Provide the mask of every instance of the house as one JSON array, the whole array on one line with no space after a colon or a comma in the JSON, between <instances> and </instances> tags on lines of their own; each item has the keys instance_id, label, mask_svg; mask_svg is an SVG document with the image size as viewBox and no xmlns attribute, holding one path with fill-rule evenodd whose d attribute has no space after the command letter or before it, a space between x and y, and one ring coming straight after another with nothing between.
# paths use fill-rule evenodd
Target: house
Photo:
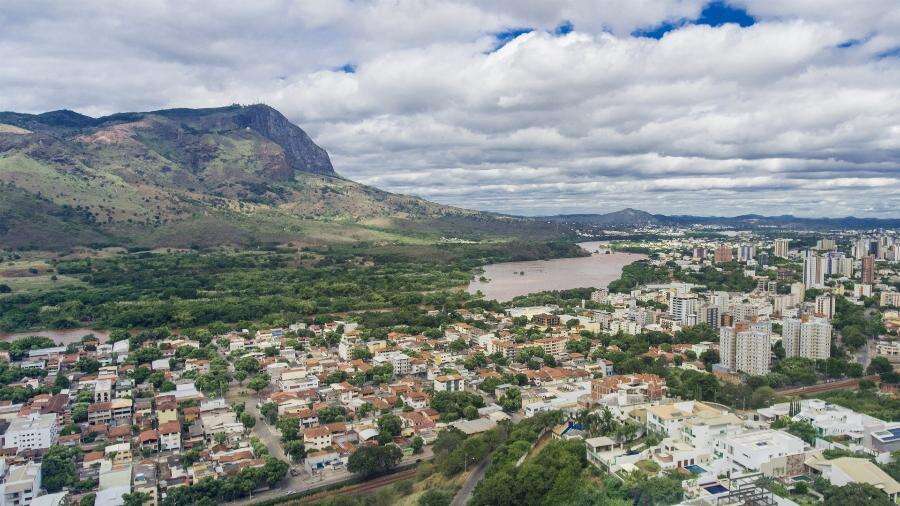
<instances>
[{"instance_id":1,"label":"house","mask_svg":"<svg viewBox=\"0 0 900 506\"><path fill-rule=\"evenodd\" d=\"M433 381L433 387L435 392L440 392L444 391L449 392L454 392L463 391L465 388L465 382L461 375L455 374L449 375L441 375L436 377Z\"/></svg>"},{"instance_id":2,"label":"house","mask_svg":"<svg viewBox=\"0 0 900 506\"><path fill-rule=\"evenodd\" d=\"M732 469L739 472L760 471L771 477L779 477L803 474L802 464L805 459L805 453L813 449L801 439L784 431L768 429L724 437L718 449L723 455L728 460L733 464Z\"/></svg>"},{"instance_id":3,"label":"house","mask_svg":"<svg viewBox=\"0 0 900 506\"><path fill-rule=\"evenodd\" d=\"M330 429L326 426L321 426L307 429L303 431L304 446L309 450L323 450L332 446L332 434Z\"/></svg>"},{"instance_id":4,"label":"house","mask_svg":"<svg viewBox=\"0 0 900 506\"><path fill-rule=\"evenodd\" d=\"M141 449L146 450L144 449L156 451L159 449L159 441L160 437L157 430L145 430L139 434L138 438L138 442Z\"/></svg>"},{"instance_id":5,"label":"house","mask_svg":"<svg viewBox=\"0 0 900 506\"><path fill-rule=\"evenodd\" d=\"M158 430L160 439L160 446L162 450L167 451L167 450L176 451L181 449L181 426L179 422L175 421L171 421L160 425Z\"/></svg>"},{"instance_id":6,"label":"house","mask_svg":"<svg viewBox=\"0 0 900 506\"><path fill-rule=\"evenodd\" d=\"M900 498L900 484L889 475L876 465L867 459L850 457L844 457L828 460L820 455L808 458L805 463L808 469L814 474L823 476L834 486L840 487L853 483L863 483L871 485L885 492L896 503Z\"/></svg>"}]
</instances>

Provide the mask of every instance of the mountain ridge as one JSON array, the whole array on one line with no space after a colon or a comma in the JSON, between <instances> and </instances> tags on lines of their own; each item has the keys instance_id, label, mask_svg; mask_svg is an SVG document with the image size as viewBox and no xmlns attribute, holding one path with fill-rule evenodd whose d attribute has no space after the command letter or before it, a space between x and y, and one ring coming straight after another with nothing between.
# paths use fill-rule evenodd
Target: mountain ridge
<instances>
[{"instance_id":1,"label":"mountain ridge","mask_svg":"<svg viewBox=\"0 0 900 506\"><path fill-rule=\"evenodd\" d=\"M157 111L120 113L94 118L64 109L36 115L0 111L0 203L0 245L17 248L54 248L81 245L123 245L170 246L301 242L386 241L413 241L446 237L472 239L519 236L524 232L538 238L560 236L566 227L529 218L507 216L441 205L415 197L390 193L343 178L334 170L327 152L277 110L262 104L201 109L166 109Z\"/></svg>"},{"instance_id":2,"label":"mountain ridge","mask_svg":"<svg viewBox=\"0 0 900 506\"><path fill-rule=\"evenodd\" d=\"M726 227L781 227L795 229L803 228L820 229L839 229L900 228L900 219L888 218L861 218L853 216L839 217L806 218L787 214L772 216L749 214L733 216L709 216L653 214L648 212L631 208L607 213L563 214L540 217L553 222L575 226L585 226L619 228L629 228L643 226L667 226L712 225Z\"/></svg>"}]
</instances>

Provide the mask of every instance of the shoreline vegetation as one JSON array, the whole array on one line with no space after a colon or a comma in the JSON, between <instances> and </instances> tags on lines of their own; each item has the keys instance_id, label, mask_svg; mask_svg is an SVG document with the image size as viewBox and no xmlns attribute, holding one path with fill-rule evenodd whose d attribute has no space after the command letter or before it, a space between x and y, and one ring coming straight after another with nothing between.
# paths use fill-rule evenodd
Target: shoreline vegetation
<instances>
[{"instance_id":1,"label":"shoreline vegetation","mask_svg":"<svg viewBox=\"0 0 900 506\"><path fill-rule=\"evenodd\" d=\"M37 291L19 290L0 295L0 333L15 333L44 330L175 327L188 328L224 323L270 323L331 313L393 309L418 306L440 307L451 301L470 298L458 289L467 286L477 268L491 263L587 256L586 252L573 243L562 241L536 242L516 241L474 244L388 245L361 244L315 248L280 247L264 250L233 251L225 250L197 251L191 250L122 252L117 254L43 259L42 272L78 279L79 285L51 286Z\"/></svg>"}]
</instances>

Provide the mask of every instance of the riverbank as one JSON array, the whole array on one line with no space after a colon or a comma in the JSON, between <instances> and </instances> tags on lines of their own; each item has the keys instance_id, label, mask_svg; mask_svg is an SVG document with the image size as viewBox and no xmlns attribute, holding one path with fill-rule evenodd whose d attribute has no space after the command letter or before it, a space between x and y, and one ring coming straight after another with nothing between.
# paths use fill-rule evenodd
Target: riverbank
<instances>
[{"instance_id":1,"label":"riverbank","mask_svg":"<svg viewBox=\"0 0 900 506\"><path fill-rule=\"evenodd\" d=\"M595 241L577 244L591 256L532 261L496 263L483 266L483 273L469 283L467 291L474 294L479 291L484 294L486 298L506 302L517 296L549 290L562 290L586 287L604 287L621 276L623 267L636 261L646 259L645 255L634 253L610 252L605 243Z\"/></svg>"}]
</instances>

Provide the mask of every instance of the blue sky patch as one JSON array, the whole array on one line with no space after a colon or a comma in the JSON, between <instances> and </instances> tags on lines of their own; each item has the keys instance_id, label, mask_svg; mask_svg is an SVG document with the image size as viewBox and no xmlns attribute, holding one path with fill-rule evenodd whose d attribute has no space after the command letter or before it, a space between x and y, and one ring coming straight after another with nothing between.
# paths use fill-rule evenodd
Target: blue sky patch
<instances>
[{"instance_id":1,"label":"blue sky patch","mask_svg":"<svg viewBox=\"0 0 900 506\"><path fill-rule=\"evenodd\" d=\"M340 72L349 73L347 74L352 74L356 72L357 66L354 64L348 63L341 66L336 69L336 70Z\"/></svg>"},{"instance_id":2,"label":"blue sky patch","mask_svg":"<svg viewBox=\"0 0 900 506\"><path fill-rule=\"evenodd\" d=\"M566 35L574 30L574 26L571 21L565 20L558 25L553 31L553 34L557 36L562 36Z\"/></svg>"},{"instance_id":3,"label":"blue sky patch","mask_svg":"<svg viewBox=\"0 0 900 506\"><path fill-rule=\"evenodd\" d=\"M687 24L706 25L716 27L731 23L744 27L752 26L757 21L743 9L734 7L723 1L717 0L707 4L698 18L694 20L682 19L675 22L665 22L653 27L638 29L632 32L631 36L659 39L669 32Z\"/></svg>"},{"instance_id":4,"label":"blue sky patch","mask_svg":"<svg viewBox=\"0 0 900 506\"><path fill-rule=\"evenodd\" d=\"M520 36L534 31L534 29L530 27L518 27L516 28L509 28L500 32L497 32L493 34L495 38L496 42L491 51L492 52L499 50L508 43Z\"/></svg>"}]
</instances>

